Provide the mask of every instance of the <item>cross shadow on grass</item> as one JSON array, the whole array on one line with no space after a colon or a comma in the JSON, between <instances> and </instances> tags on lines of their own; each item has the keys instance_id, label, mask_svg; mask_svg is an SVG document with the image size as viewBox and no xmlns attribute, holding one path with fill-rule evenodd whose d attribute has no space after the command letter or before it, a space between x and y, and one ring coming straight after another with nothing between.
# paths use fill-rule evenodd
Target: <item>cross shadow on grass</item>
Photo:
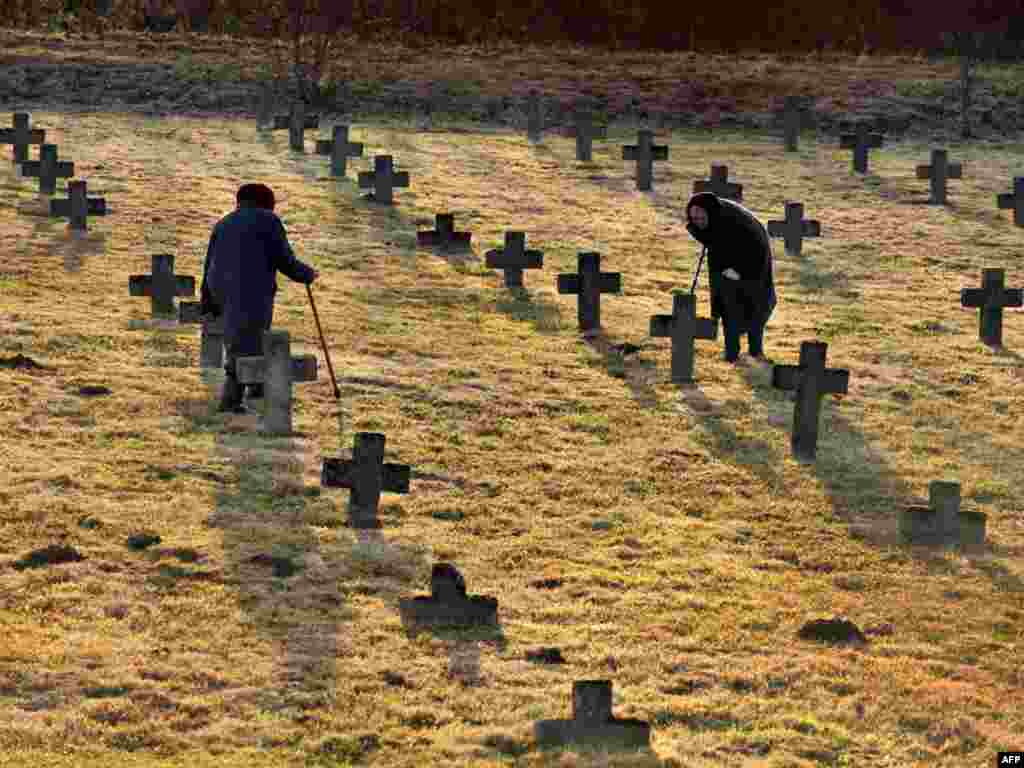
<instances>
[{"instance_id":1,"label":"cross shadow on grass","mask_svg":"<svg viewBox=\"0 0 1024 768\"><path fill-rule=\"evenodd\" d=\"M610 376L624 380L629 387L635 400L645 409L658 408L659 402L653 383L657 377L657 365L652 361L644 360L638 356L638 352L625 354L618 348L623 342L613 342L607 335L603 328L595 332L587 332L582 335L582 341L603 357L598 364L604 368Z\"/></svg>"},{"instance_id":2,"label":"cross shadow on grass","mask_svg":"<svg viewBox=\"0 0 1024 768\"><path fill-rule=\"evenodd\" d=\"M555 333L562 327L562 317L560 307L556 304L547 300L543 295L538 295L535 299L527 288L499 288L493 305L496 311L503 313L513 320L530 322L538 333L546 334Z\"/></svg>"},{"instance_id":3,"label":"cross shadow on grass","mask_svg":"<svg viewBox=\"0 0 1024 768\"><path fill-rule=\"evenodd\" d=\"M48 217L34 224L32 239L37 242L49 240L48 252L55 257L61 257L66 272L73 274L81 270L86 256L98 256L104 254L107 236L106 232L91 229L84 231L71 229L67 221Z\"/></svg>"}]
</instances>

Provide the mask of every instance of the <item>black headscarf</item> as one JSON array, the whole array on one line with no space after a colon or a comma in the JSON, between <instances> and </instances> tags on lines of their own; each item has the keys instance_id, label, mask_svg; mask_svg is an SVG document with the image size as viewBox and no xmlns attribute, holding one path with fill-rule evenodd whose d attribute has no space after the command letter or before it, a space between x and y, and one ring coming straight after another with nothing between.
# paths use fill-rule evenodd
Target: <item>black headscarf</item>
<instances>
[{"instance_id":1,"label":"black headscarf","mask_svg":"<svg viewBox=\"0 0 1024 768\"><path fill-rule=\"evenodd\" d=\"M275 206L275 197L273 191L267 186L261 183L249 183L239 187L236 196L236 201L239 206L246 207L251 206L273 211Z\"/></svg>"},{"instance_id":2,"label":"black headscarf","mask_svg":"<svg viewBox=\"0 0 1024 768\"><path fill-rule=\"evenodd\" d=\"M717 196L710 192L702 192L693 195L689 200L686 207L687 229L694 238L706 245L710 245L710 236L715 230L715 225L721 208L721 204ZM708 226L703 229L698 229L690 219L690 210L692 206L698 206L706 211L708 219Z\"/></svg>"}]
</instances>

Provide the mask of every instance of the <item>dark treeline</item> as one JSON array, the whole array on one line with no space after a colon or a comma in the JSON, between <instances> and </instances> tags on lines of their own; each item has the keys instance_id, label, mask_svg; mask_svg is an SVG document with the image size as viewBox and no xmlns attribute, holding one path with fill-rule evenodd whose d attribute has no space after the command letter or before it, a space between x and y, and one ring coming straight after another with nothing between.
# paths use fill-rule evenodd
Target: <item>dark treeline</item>
<instances>
[{"instance_id":1,"label":"dark treeline","mask_svg":"<svg viewBox=\"0 0 1024 768\"><path fill-rule=\"evenodd\" d=\"M345 26L363 38L399 38L409 42L489 43L498 41L575 44L589 47L732 53L743 51L794 53L831 50L856 53L909 51L952 52L968 38L977 54L1019 59L1024 45L1024 0L825 0L815 3L804 0L735 0L719 3L688 0L2 0L13 13L0 23L45 24L48 12L81 7L89 11L98 2L109 9L111 26L135 27L143 23L143 5L167 12L208 17L211 31L229 33L244 30L252 21L280 9L279 17L285 17L296 8L346 16Z\"/></svg>"}]
</instances>

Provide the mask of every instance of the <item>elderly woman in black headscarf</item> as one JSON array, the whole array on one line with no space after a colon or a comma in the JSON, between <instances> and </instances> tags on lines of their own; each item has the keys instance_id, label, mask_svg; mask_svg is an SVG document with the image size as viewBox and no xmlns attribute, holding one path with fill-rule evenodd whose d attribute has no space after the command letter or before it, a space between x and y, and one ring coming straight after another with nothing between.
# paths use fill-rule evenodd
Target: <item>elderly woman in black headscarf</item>
<instances>
[{"instance_id":1,"label":"elderly woman in black headscarf","mask_svg":"<svg viewBox=\"0 0 1024 768\"><path fill-rule=\"evenodd\" d=\"M749 210L734 201L704 191L692 196L687 205L687 231L706 247L711 293L711 315L722 318L725 338L725 360L735 362L739 356L740 335L747 333L750 355L764 362L763 341L764 327L776 305L770 242L765 228Z\"/></svg>"}]
</instances>

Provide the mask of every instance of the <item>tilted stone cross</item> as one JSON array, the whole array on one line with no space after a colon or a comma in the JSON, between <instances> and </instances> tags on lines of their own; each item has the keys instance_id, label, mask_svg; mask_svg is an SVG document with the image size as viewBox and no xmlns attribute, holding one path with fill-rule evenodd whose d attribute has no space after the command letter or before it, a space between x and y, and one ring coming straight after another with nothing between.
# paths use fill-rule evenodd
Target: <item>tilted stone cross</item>
<instances>
[{"instance_id":1,"label":"tilted stone cross","mask_svg":"<svg viewBox=\"0 0 1024 768\"><path fill-rule=\"evenodd\" d=\"M784 221L768 220L766 229L770 237L784 237L784 250L787 255L798 257L802 254L802 240L806 237L819 237L821 233L820 221L814 220L803 220L803 204L798 202L785 202Z\"/></svg>"},{"instance_id":2,"label":"tilted stone cross","mask_svg":"<svg viewBox=\"0 0 1024 768\"><path fill-rule=\"evenodd\" d=\"M41 129L29 129L30 118L28 113L13 113L13 128L0 129L0 144L13 144L13 162L18 163L28 162L28 147L32 144L43 144L45 140L45 131Z\"/></svg>"},{"instance_id":3,"label":"tilted stone cross","mask_svg":"<svg viewBox=\"0 0 1024 768\"><path fill-rule=\"evenodd\" d=\"M455 231L454 226L454 215L450 213L435 214L435 230L421 232L417 232L417 242L419 246L437 247L443 250L452 250L470 247L471 233Z\"/></svg>"},{"instance_id":4,"label":"tilted stone cross","mask_svg":"<svg viewBox=\"0 0 1024 768\"><path fill-rule=\"evenodd\" d=\"M997 205L999 209L1013 209L1013 221L1016 226L1024 227L1024 177L1015 177L1013 181L1013 193L1001 193L997 195Z\"/></svg>"},{"instance_id":5,"label":"tilted stone cross","mask_svg":"<svg viewBox=\"0 0 1024 768\"><path fill-rule=\"evenodd\" d=\"M504 279L505 287L510 289L523 288L523 269L539 269L543 267L543 253L538 250L525 250L525 232L506 231L504 238L504 248L488 250L485 255L485 263L488 268L504 270Z\"/></svg>"},{"instance_id":6,"label":"tilted stone cross","mask_svg":"<svg viewBox=\"0 0 1024 768\"><path fill-rule=\"evenodd\" d=\"M401 494L409 493L410 466L384 462L385 435L379 433L361 432L355 435L352 460L329 458L322 460L321 486L327 488L346 488L351 490L348 508L350 525L356 529L379 528L378 511L382 491Z\"/></svg>"},{"instance_id":7,"label":"tilted stone cross","mask_svg":"<svg viewBox=\"0 0 1024 768\"><path fill-rule=\"evenodd\" d=\"M243 385L264 383L266 406L263 431L272 435L287 435L292 433L292 406L293 402L292 385L296 383L317 381L317 360L314 355L292 356L290 352L290 341L288 331L265 331L263 335L263 347L264 355L239 357L236 362L237 381Z\"/></svg>"},{"instance_id":8,"label":"tilted stone cross","mask_svg":"<svg viewBox=\"0 0 1024 768\"><path fill-rule=\"evenodd\" d=\"M866 122L861 121L856 123L853 134L841 134L841 149L853 149L852 167L855 172L866 173L868 162L868 150L872 148L880 148L883 144L883 135L879 133L869 133L870 128Z\"/></svg>"},{"instance_id":9,"label":"tilted stone cross","mask_svg":"<svg viewBox=\"0 0 1024 768\"><path fill-rule=\"evenodd\" d=\"M668 160L668 145L653 145L653 132L649 130L639 130L638 135L638 144L633 146L623 146L623 160L628 161L635 160L637 164L636 182L638 190L647 191L651 189L652 179L653 161Z\"/></svg>"},{"instance_id":10,"label":"tilted stone cross","mask_svg":"<svg viewBox=\"0 0 1024 768\"><path fill-rule=\"evenodd\" d=\"M638 719L616 718L612 715L612 682L605 680L574 681L573 688L573 718L569 720L538 720L534 726L534 736L538 745L544 747L563 746L573 744L613 745L633 749L650 747L650 725Z\"/></svg>"},{"instance_id":11,"label":"tilted stone cross","mask_svg":"<svg viewBox=\"0 0 1024 768\"><path fill-rule=\"evenodd\" d=\"M21 164L21 172L24 177L37 177L39 181L39 190L41 194L55 194L57 178L70 178L74 176L74 163L69 161L57 161L58 147L53 144L43 144L40 148L40 159L36 161L26 161Z\"/></svg>"},{"instance_id":12,"label":"tilted stone cross","mask_svg":"<svg viewBox=\"0 0 1024 768\"><path fill-rule=\"evenodd\" d=\"M393 188L409 187L409 172L393 172L393 158L389 155L374 156L374 172L360 172L358 176L358 187L363 188L371 188L375 190L366 198L377 202L387 204L393 203Z\"/></svg>"},{"instance_id":13,"label":"tilted stone cross","mask_svg":"<svg viewBox=\"0 0 1024 768\"><path fill-rule=\"evenodd\" d=\"M200 368L220 368L224 363L224 322L223 315L210 319L204 319L201 313L201 302L179 302L178 309L178 323L183 324L201 324L200 351Z\"/></svg>"},{"instance_id":14,"label":"tilted stone cross","mask_svg":"<svg viewBox=\"0 0 1024 768\"><path fill-rule=\"evenodd\" d=\"M602 139L607 138L607 128L603 126L598 127L593 125L593 113L589 110L578 110L574 116L574 125L569 128L568 134L576 138L576 159L580 162L592 162L592 141L596 138Z\"/></svg>"},{"instance_id":15,"label":"tilted stone cross","mask_svg":"<svg viewBox=\"0 0 1024 768\"><path fill-rule=\"evenodd\" d=\"M304 130L317 130L319 123L319 116L315 114L306 115L304 102L298 98L293 104L289 115L274 117L273 130L289 129L289 144L291 149L297 151L304 151Z\"/></svg>"},{"instance_id":16,"label":"tilted stone cross","mask_svg":"<svg viewBox=\"0 0 1024 768\"><path fill-rule=\"evenodd\" d=\"M87 198L87 182L84 180L68 181L68 198L50 200L50 216L70 218L70 228L76 230L87 230L87 215L107 215L106 198Z\"/></svg>"},{"instance_id":17,"label":"tilted stone cross","mask_svg":"<svg viewBox=\"0 0 1024 768\"><path fill-rule=\"evenodd\" d=\"M578 272L574 274L558 274L557 279L557 293L562 294L578 294L578 319L580 330L585 331L600 328L600 294L605 293L619 293L621 289L621 273L605 273L600 271L600 254L595 252L578 253Z\"/></svg>"},{"instance_id":18,"label":"tilted stone cross","mask_svg":"<svg viewBox=\"0 0 1024 768\"><path fill-rule=\"evenodd\" d=\"M910 506L900 512L898 523L901 536L910 544L941 545L954 542L963 547L980 547L984 545L987 515L978 511L961 509L961 487L959 483L947 481L931 481L929 485L929 502L927 507Z\"/></svg>"},{"instance_id":19,"label":"tilted stone cross","mask_svg":"<svg viewBox=\"0 0 1024 768\"><path fill-rule=\"evenodd\" d=\"M728 182L728 166L718 163L711 163L710 180L699 180L695 182L693 187L694 193L710 192L719 197L723 197L738 202L742 202L743 184Z\"/></svg>"},{"instance_id":20,"label":"tilted stone cross","mask_svg":"<svg viewBox=\"0 0 1024 768\"><path fill-rule=\"evenodd\" d=\"M916 165L916 178L921 179L930 179L930 203L946 205L947 200L947 179L962 179L962 163L949 163L947 149L933 149L931 153L931 165Z\"/></svg>"},{"instance_id":21,"label":"tilted stone cross","mask_svg":"<svg viewBox=\"0 0 1024 768\"><path fill-rule=\"evenodd\" d=\"M540 140L543 127L542 108L540 96L536 90L530 90L526 100L527 126L527 132L528 140L532 142L537 142Z\"/></svg>"},{"instance_id":22,"label":"tilted stone cross","mask_svg":"<svg viewBox=\"0 0 1024 768\"><path fill-rule=\"evenodd\" d=\"M982 288L961 289L961 306L979 309L979 338L984 344L1002 347L1003 309L1009 307L1021 307L1024 290L1005 288L1005 269L987 268L982 271Z\"/></svg>"},{"instance_id":23,"label":"tilted stone cross","mask_svg":"<svg viewBox=\"0 0 1024 768\"><path fill-rule=\"evenodd\" d=\"M175 258L173 254L152 255L152 275L130 275L129 280L129 294L135 297L146 296L150 297L153 317L174 314L174 297L191 297L195 295L195 277L174 274L174 262Z\"/></svg>"},{"instance_id":24,"label":"tilted stone cross","mask_svg":"<svg viewBox=\"0 0 1024 768\"><path fill-rule=\"evenodd\" d=\"M812 461L816 454L821 398L824 394L846 394L848 390L849 371L842 369L825 369L827 344L823 342L801 342L799 365L774 365L772 371L772 384L774 388L796 392L791 444L794 456L802 460Z\"/></svg>"},{"instance_id":25,"label":"tilted stone cross","mask_svg":"<svg viewBox=\"0 0 1024 768\"><path fill-rule=\"evenodd\" d=\"M716 318L696 318L696 296L688 293L674 293L673 298L673 311L671 315L655 315L650 318L649 336L654 337L671 337L671 381L675 383L687 383L693 381L693 377L696 339L713 340L717 338L718 322Z\"/></svg>"},{"instance_id":26,"label":"tilted stone cross","mask_svg":"<svg viewBox=\"0 0 1024 768\"><path fill-rule=\"evenodd\" d=\"M399 599L399 609L403 622L417 625L454 626L493 625L497 623L498 600L493 597L467 594L464 579L455 566L449 563L437 563L432 566L431 583L431 595Z\"/></svg>"},{"instance_id":27,"label":"tilted stone cross","mask_svg":"<svg viewBox=\"0 0 1024 768\"><path fill-rule=\"evenodd\" d=\"M348 138L349 126L341 126L334 126L332 139L324 140L319 138L316 142L316 153L320 155L330 155L331 161L331 176L346 176L347 157L363 157L363 143L350 143Z\"/></svg>"}]
</instances>

